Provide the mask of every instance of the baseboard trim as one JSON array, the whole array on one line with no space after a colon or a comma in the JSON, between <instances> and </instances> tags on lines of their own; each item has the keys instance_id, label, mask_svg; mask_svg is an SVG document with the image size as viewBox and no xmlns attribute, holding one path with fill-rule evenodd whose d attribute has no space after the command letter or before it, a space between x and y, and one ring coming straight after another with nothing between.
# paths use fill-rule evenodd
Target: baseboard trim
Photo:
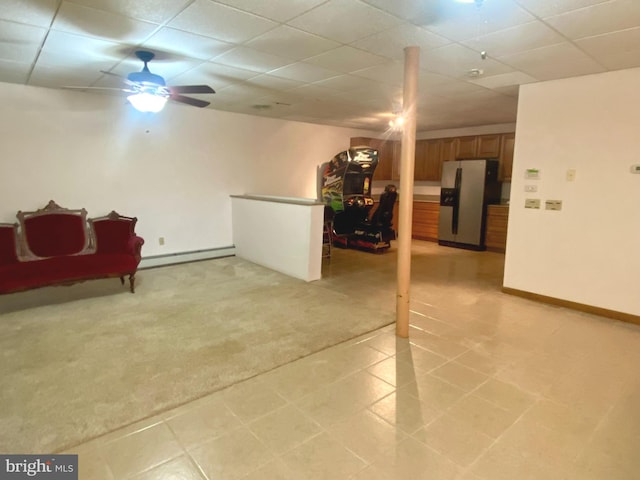
<instances>
[{"instance_id":1,"label":"baseboard trim","mask_svg":"<svg viewBox=\"0 0 640 480\"><path fill-rule=\"evenodd\" d=\"M139 265L139 269L144 269L177 264L218 258L231 256L235 256L235 246L233 246L184 252L180 252L169 254L143 257Z\"/></svg>"},{"instance_id":2,"label":"baseboard trim","mask_svg":"<svg viewBox=\"0 0 640 480\"><path fill-rule=\"evenodd\" d=\"M516 296L540 302L568 308L625 322L640 325L640 316L603 308L579 303L534 293L507 287L502 287L502 292Z\"/></svg>"}]
</instances>

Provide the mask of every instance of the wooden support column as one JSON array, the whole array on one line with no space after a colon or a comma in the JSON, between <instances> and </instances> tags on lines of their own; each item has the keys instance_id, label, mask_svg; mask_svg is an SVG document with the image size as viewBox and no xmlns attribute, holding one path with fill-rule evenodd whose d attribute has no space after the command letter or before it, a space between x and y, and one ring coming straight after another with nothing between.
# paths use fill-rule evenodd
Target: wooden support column
<instances>
[{"instance_id":1,"label":"wooden support column","mask_svg":"<svg viewBox=\"0 0 640 480\"><path fill-rule=\"evenodd\" d=\"M415 168L416 111L419 64L419 47L409 46L404 49L405 59L403 104L404 126L402 131L400 169L399 224L398 235L397 288L396 321L396 335L406 339L409 335L410 297L412 221L414 168Z\"/></svg>"}]
</instances>

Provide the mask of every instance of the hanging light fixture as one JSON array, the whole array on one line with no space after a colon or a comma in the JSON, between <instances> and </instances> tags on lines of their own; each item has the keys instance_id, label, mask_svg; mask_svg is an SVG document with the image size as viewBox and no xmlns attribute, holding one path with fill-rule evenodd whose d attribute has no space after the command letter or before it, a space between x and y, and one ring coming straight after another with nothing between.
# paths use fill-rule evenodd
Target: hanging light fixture
<instances>
[{"instance_id":1,"label":"hanging light fixture","mask_svg":"<svg viewBox=\"0 0 640 480\"><path fill-rule=\"evenodd\" d=\"M146 92L138 92L127 97L127 99L133 106L137 110L141 112L147 112L156 113L161 111L164 107L168 99L168 96L159 95Z\"/></svg>"},{"instance_id":2,"label":"hanging light fixture","mask_svg":"<svg viewBox=\"0 0 640 480\"><path fill-rule=\"evenodd\" d=\"M405 122L405 118L402 113L397 113L389 122L389 126L392 130L397 131L402 130L403 126Z\"/></svg>"}]
</instances>

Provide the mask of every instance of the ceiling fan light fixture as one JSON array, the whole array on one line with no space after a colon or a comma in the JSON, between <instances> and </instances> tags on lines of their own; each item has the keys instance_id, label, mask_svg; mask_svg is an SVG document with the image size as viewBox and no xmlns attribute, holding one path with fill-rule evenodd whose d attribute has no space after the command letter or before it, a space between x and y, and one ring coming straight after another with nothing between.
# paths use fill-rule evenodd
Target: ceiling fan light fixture
<instances>
[{"instance_id":1,"label":"ceiling fan light fixture","mask_svg":"<svg viewBox=\"0 0 640 480\"><path fill-rule=\"evenodd\" d=\"M127 99L137 111L143 112L158 113L163 109L168 99L167 96L153 94L146 92L140 92L128 96Z\"/></svg>"},{"instance_id":2,"label":"ceiling fan light fixture","mask_svg":"<svg viewBox=\"0 0 640 480\"><path fill-rule=\"evenodd\" d=\"M389 121L389 125L390 129L394 131L398 131L402 130L405 122L405 117L401 114L396 114L394 118L393 119Z\"/></svg>"}]
</instances>

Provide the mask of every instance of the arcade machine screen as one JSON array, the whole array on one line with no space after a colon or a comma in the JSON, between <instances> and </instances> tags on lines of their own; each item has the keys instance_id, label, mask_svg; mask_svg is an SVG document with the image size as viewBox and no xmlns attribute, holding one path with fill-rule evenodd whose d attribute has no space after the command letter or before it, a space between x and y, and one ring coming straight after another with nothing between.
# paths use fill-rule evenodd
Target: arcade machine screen
<instances>
[{"instance_id":1,"label":"arcade machine screen","mask_svg":"<svg viewBox=\"0 0 640 480\"><path fill-rule=\"evenodd\" d=\"M370 183L369 176L365 174L347 174L344 179L343 192L344 195L369 195L369 191Z\"/></svg>"}]
</instances>

